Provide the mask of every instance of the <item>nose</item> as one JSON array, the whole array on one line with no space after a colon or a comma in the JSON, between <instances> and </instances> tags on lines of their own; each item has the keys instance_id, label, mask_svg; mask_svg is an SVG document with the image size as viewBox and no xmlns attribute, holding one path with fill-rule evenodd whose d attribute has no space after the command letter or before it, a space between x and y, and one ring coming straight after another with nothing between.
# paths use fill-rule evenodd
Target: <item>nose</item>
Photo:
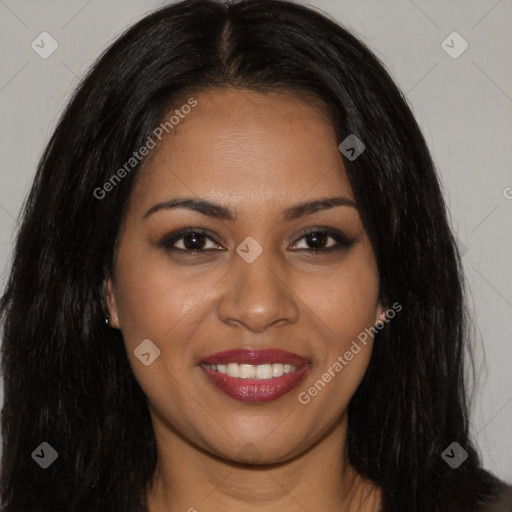
<instances>
[{"instance_id":1,"label":"nose","mask_svg":"<svg viewBox=\"0 0 512 512\"><path fill-rule=\"evenodd\" d=\"M235 258L234 267L225 281L224 289L218 304L218 316L224 322L231 325L243 325L246 329L256 332L263 332L271 326L287 323L294 324L299 316L298 299L293 292L293 286L285 270L272 259L272 250L264 251L253 263L248 263L241 258Z\"/></svg>"}]
</instances>

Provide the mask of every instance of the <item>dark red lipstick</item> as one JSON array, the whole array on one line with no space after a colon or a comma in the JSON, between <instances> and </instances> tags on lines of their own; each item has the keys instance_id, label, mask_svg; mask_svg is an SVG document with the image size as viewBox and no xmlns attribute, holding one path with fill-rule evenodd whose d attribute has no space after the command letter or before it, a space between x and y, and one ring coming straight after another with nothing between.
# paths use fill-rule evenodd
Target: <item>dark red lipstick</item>
<instances>
[{"instance_id":1,"label":"dark red lipstick","mask_svg":"<svg viewBox=\"0 0 512 512\"><path fill-rule=\"evenodd\" d=\"M260 350L248 349L235 349L213 354L201 360L199 365L211 383L218 389L233 399L249 403L263 403L276 400L295 388L302 381L309 369L309 361L303 357L293 353L277 349L264 349ZM261 376L251 375L255 373ZM228 375L228 372L235 375Z\"/></svg>"}]
</instances>

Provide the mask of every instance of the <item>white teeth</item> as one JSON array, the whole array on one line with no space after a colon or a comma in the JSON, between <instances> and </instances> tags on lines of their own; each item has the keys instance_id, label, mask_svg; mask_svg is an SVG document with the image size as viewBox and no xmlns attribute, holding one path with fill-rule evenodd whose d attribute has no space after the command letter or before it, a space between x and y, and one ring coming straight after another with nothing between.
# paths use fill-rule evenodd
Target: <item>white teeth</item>
<instances>
[{"instance_id":1,"label":"white teeth","mask_svg":"<svg viewBox=\"0 0 512 512\"><path fill-rule=\"evenodd\" d=\"M256 370L255 366L247 364L240 364L239 369L239 378L245 379L246 378L254 378L256 375Z\"/></svg>"},{"instance_id":2,"label":"white teeth","mask_svg":"<svg viewBox=\"0 0 512 512\"><path fill-rule=\"evenodd\" d=\"M272 365L270 364L261 364L256 367L256 378L261 379L268 379L272 378L273 370Z\"/></svg>"},{"instance_id":3,"label":"white teeth","mask_svg":"<svg viewBox=\"0 0 512 512\"><path fill-rule=\"evenodd\" d=\"M235 363L228 363L227 366L227 371L225 372L221 370L218 370L222 373L227 373L228 376L235 377L239 377L239 365Z\"/></svg>"},{"instance_id":4,"label":"white teeth","mask_svg":"<svg viewBox=\"0 0 512 512\"><path fill-rule=\"evenodd\" d=\"M227 376L244 379L253 378L264 380L279 377L285 374L293 372L297 369L294 365L279 363L269 364L271 363L255 365L232 363L227 364L211 365L206 365L211 369L223 374L229 375Z\"/></svg>"},{"instance_id":5,"label":"white teeth","mask_svg":"<svg viewBox=\"0 0 512 512\"><path fill-rule=\"evenodd\" d=\"M283 375L284 371L284 365L280 363L277 363L272 365L273 371L273 377L279 377Z\"/></svg>"}]
</instances>

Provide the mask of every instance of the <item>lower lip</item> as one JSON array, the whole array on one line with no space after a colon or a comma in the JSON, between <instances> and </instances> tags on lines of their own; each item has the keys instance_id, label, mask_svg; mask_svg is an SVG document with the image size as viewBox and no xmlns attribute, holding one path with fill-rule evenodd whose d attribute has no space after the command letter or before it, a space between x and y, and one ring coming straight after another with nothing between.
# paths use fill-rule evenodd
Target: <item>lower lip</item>
<instances>
[{"instance_id":1,"label":"lower lip","mask_svg":"<svg viewBox=\"0 0 512 512\"><path fill-rule=\"evenodd\" d=\"M242 402L251 403L264 403L276 400L296 387L303 378L309 369L309 364L298 368L293 372L269 379L243 379L231 377L227 375L213 370L204 364L200 364L201 369L205 372L210 382L229 397Z\"/></svg>"}]
</instances>

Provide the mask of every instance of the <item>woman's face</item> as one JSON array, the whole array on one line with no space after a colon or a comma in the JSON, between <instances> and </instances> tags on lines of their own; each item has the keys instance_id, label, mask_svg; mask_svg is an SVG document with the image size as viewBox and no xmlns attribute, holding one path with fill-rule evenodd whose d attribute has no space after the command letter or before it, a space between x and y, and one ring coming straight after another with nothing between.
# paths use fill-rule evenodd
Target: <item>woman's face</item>
<instances>
[{"instance_id":1,"label":"woman's face","mask_svg":"<svg viewBox=\"0 0 512 512\"><path fill-rule=\"evenodd\" d=\"M383 311L379 301L379 277L372 248L361 221L332 127L322 111L293 97L274 93L265 94L244 90L222 89L196 95L197 104L150 154L134 191L119 235L113 282L107 282L111 326L120 328L135 376L147 396L157 440L179 439L223 458L243 462L252 457L260 462L284 461L307 450L346 414L347 407L367 368L372 348L371 338L356 351L353 343L364 330L375 325ZM209 208L171 207L167 202L187 199L211 203ZM336 198L343 198L329 207L316 202ZM193 228L195 234L172 235L186 228ZM205 365L204 361L224 365L216 370ZM235 350L222 357L212 358L215 354Z\"/></svg>"}]
</instances>

